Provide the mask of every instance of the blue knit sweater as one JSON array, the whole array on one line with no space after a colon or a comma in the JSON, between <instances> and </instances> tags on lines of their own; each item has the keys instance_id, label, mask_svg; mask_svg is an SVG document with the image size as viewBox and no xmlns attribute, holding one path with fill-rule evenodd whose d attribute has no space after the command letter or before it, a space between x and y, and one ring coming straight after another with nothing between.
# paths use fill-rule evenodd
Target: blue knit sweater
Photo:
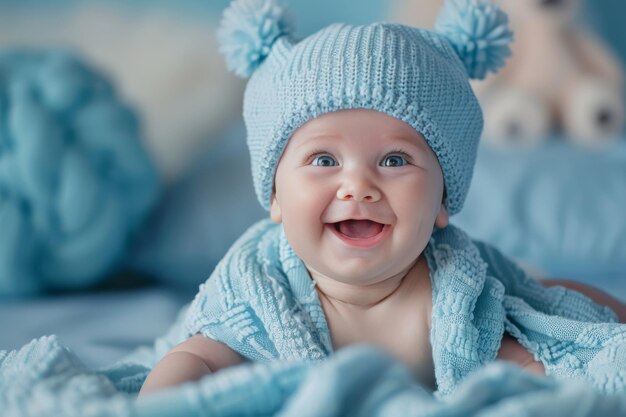
<instances>
[{"instance_id":1,"label":"blue knit sweater","mask_svg":"<svg viewBox=\"0 0 626 417\"><path fill-rule=\"evenodd\" d=\"M616 316L609 308L600 306L581 294L562 287L545 287L525 273L495 249L481 242L472 241L465 233L453 226L434 232L424 252L428 263L433 291L432 327L430 333L438 395L449 395L468 374L495 359L505 330L511 334L543 364L547 374L558 378L579 379L590 383L605 393L626 391L626 325L618 324ZM322 307L308 272L287 241L282 227L264 219L253 226L235 243L207 281L203 284L188 311L183 327L189 336L199 333L226 344L251 361L296 360L321 360L333 353L330 334Z\"/></svg>"}]
</instances>

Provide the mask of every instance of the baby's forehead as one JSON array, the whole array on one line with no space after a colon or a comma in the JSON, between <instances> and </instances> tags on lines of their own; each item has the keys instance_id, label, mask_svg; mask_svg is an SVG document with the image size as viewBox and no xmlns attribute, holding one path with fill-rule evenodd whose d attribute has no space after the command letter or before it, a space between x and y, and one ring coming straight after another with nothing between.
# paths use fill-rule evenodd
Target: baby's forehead
<instances>
[{"instance_id":1,"label":"baby's forehead","mask_svg":"<svg viewBox=\"0 0 626 417\"><path fill-rule=\"evenodd\" d=\"M380 143L398 142L417 147L423 150L431 150L422 134L407 123L397 118L376 110L364 109L350 109L326 113L311 119L295 130L289 141L299 145L324 141L337 141L364 138L370 138Z\"/></svg>"}]
</instances>

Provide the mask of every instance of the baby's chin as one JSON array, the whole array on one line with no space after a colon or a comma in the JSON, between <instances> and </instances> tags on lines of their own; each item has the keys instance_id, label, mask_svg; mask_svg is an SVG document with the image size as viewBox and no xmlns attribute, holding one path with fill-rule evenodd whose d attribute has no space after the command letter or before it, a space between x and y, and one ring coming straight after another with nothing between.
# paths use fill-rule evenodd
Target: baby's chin
<instances>
[{"instance_id":1,"label":"baby's chin","mask_svg":"<svg viewBox=\"0 0 626 417\"><path fill-rule=\"evenodd\" d=\"M307 264L307 268L312 279L316 281L322 281L342 286L347 286L364 287L377 285L396 277L405 275L414 264L414 260L403 267L391 269L376 269L371 266L355 267L344 266L342 267L336 267L322 266L317 268L312 268Z\"/></svg>"}]
</instances>

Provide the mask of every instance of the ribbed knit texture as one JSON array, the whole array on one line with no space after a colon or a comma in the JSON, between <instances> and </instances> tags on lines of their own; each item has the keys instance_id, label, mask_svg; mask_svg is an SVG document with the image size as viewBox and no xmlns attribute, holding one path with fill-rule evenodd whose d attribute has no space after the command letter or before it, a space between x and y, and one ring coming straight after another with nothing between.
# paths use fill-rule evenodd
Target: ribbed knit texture
<instances>
[{"instance_id":1,"label":"ribbed knit texture","mask_svg":"<svg viewBox=\"0 0 626 417\"><path fill-rule=\"evenodd\" d=\"M451 394L465 377L495 359L505 329L542 362L548 375L566 379L580 379L607 393L626 392L626 325L616 323L616 316L609 308L598 305L579 293L560 287L547 288L527 275L494 249L482 243L473 241L463 232L452 225L434 233L424 252L428 263L433 291L432 327L430 337L439 396ZM252 361L293 360L319 361L333 352L330 334L314 285L304 265L288 244L282 226L263 220L252 227L238 240L200 290L189 310L184 325L189 336L199 332L211 338L222 342Z\"/></svg>"},{"instance_id":2,"label":"ribbed knit texture","mask_svg":"<svg viewBox=\"0 0 626 417\"><path fill-rule=\"evenodd\" d=\"M274 176L277 164L289 138L297 128L309 120L322 114L342 109L364 108L377 110L402 120L421 133L437 156L443 172L447 195L447 207L450 214L455 214L460 210L468 190L483 122L481 110L470 86L466 69L449 42L437 33L397 24L377 23L363 26L334 24L294 44L286 37L279 38L274 45L271 53L250 78L244 96L244 118L247 129L255 191L263 207L269 208Z\"/></svg>"}]
</instances>

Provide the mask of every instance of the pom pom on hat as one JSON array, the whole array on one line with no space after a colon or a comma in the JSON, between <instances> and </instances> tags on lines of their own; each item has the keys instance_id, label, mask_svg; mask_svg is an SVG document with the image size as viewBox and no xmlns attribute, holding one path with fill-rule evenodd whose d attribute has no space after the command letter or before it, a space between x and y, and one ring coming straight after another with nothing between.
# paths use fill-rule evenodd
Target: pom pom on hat
<instances>
[{"instance_id":1,"label":"pom pom on hat","mask_svg":"<svg viewBox=\"0 0 626 417\"><path fill-rule=\"evenodd\" d=\"M511 55L509 44L513 38L513 34L509 29L507 15L499 8L486 0L446 0L437 18L435 25L435 30L448 39L466 67L469 77L473 79L483 79L490 72L497 72L504 64L505 59Z\"/></svg>"},{"instance_id":2,"label":"pom pom on hat","mask_svg":"<svg viewBox=\"0 0 626 417\"><path fill-rule=\"evenodd\" d=\"M271 0L234 0L224 13L218 33L218 38L220 45L220 52L224 55L228 68L237 75L248 79L269 54L273 45L280 37L291 34L292 27L291 22L284 9Z\"/></svg>"}]
</instances>

